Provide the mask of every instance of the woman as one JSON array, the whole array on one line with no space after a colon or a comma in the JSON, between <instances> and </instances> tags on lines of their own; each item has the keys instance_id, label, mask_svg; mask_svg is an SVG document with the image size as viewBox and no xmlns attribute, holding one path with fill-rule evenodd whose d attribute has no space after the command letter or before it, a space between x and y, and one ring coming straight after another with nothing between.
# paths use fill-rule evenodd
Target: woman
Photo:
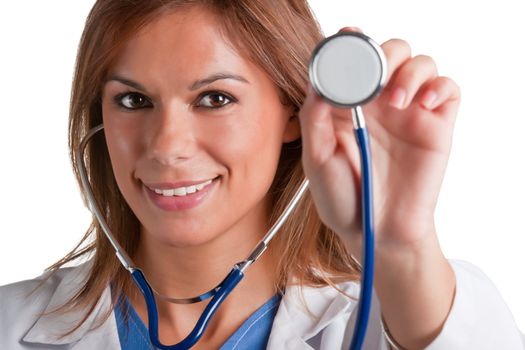
<instances>
[{"instance_id":1,"label":"woman","mask_svg":"<svg viewBox=\"0 0 525 350\"><path fill-rule=\"evenodd\" d=\"M359 160L348 111L332 107L320 99L308 85L307 66L311 52L323 36L305 1L213 1L209 0L137 1L101 0L96 3L89 15L79 48L70 114L70 144L72 156L89 128L104 123L104 131L91 141L88 156L90 179L96 197L115 236L156 290L165 295L182 298L201 294L219 283L234 264L246 257L288 203L305 174L310 180L311 195L306 196L263 256L224 303L194 349L270 348L275 349L332 349L347 347L352 334L360 269L352 256L360 260ZM523 341L511 315L490 281L476 268L464 262L447 262L440 249L433 223L433 215L450 148L453 126L460 98L459 89L451 79L438 76L434 61L426 56L411 57L409 44L395 39L382 44L389 65L388 85L378 98L364 107L374 154L376 233L376 300L365 349L410 348L454 349L487 348L523 349ZM50 348L149 349L145 328L148 323L145 304L95 220L78 247L38 279L2 287L0 346L9 349ZM158 299L160 339L165 345L179 342L191 331L206 303L179 305ZM63 268L64 264L82 257L92 257L79 267ZM390 345L381 329L381 316L391 336Z\"/></svg>"}]
</instances>

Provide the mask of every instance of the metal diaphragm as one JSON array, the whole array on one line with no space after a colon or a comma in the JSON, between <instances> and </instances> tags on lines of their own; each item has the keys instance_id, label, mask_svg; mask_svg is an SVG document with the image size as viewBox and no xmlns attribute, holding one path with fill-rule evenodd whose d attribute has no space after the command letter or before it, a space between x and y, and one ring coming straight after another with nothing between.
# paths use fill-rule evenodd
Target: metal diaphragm
<instances>
[{"instance_id":1,"label":"metal diaphragm","mask_svg":"<svg viewBox=\"0 0 525 350\"><path fill-rule=\"evenodd\" d=\"M314 50L310 63L309 72L310 80L315 91L330 103L339 107L354 107L364 104L374 98L383 88L386 78L386 59L380 46L367 36L358 32L340 32L321 41Z\"/></svg>"}]
</instances>

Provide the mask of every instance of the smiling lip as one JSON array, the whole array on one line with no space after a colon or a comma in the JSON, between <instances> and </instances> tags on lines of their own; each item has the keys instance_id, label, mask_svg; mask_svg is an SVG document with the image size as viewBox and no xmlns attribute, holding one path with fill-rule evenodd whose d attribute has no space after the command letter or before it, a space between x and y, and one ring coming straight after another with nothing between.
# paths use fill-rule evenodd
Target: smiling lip
<instances>
[{"instance_id":1,"label":"smiling lip","mask_svg":"<svg viewBox=\"0 0 525 350\"><path fill-rule=\"evenodd\" d=\"M200 190L190 194L186 194L185 196L164 196L153 191L149 187L160 189L170 189L185 186L183 187L194 185L202 182L189 181L184 181L173 183L161 183L144 185L143 187L146 192L148 197L155 206L163 210L170 211L179 211L192 209L202 203L206 199L217 183L219 177L215 177L211 183Z\"/></svg>"},{"instance_id":2,"label":"smiling lip","mask_svg":"<svg viewBox=\"0 0 525 350\"><path fill-rule=\"evenodd\" d=\"M188 180L188 181L169 182L153 183L143 183L145 186L150 188L157 189L165 190L168 189L173 189L182 187L186 187L198 184L203 183L209 180L209 177L208 179L195 181ZM217 179L219 177L217 177L210 179L213 181Z\"/></svg>"}]
</instances>

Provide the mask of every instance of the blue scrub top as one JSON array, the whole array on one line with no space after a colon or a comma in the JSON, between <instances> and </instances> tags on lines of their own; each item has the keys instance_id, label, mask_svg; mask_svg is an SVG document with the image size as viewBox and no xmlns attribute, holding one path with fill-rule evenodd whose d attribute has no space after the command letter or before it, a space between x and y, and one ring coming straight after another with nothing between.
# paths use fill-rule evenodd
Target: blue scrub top
<instances>
[{"instance_id":1,"label":"blue scrub top","mask_svg":"<svg viewBox=\"0 0 525 350\"><path fill-rule=\"evenodd\" d=\"M270 299L252 314L223 345L220 350L246 349L255 350L262 350L266 349L267 344L273 322L281 299L281 295L277 294ZM121 348L127 350L145 350L156 349L149 341L148 330L126 297L125 299L121 297L114 311L116 319ZM128 323L126 328L124 315L119 304L123 302L125 303L124 308L128 315Z\"/></svg>"}]
</instances>

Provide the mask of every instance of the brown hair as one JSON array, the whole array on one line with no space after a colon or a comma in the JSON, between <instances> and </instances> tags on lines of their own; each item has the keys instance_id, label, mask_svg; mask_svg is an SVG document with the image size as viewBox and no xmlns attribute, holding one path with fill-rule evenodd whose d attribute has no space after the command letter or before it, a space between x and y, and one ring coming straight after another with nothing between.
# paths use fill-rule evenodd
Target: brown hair
<instances>
[{"instance_id":1,"label":"brown hair","mask_svg":"<svg viewBox=\"0 0 525 350\"><path fill-rule=\"evenodd\" d=\"M102 123L101 93L107 72L127 40L140 29L166 12L185 6L200 5L215 13L223 31L236 48L265 71L279 89L284 104L292 104L297 112L303 103L308 79L307 71L309 59L314 47L323 37L320 27L305 0L98 0L88 15L79 46L72 89L69 122L69 139L70 155L77 180L80 184L75 152L89 129ZM309 193L306 194L269 247L279 256L277 288L283 290L292 276L297 284L314 286L334 285L337 281L359 279L358 267L346 250L341 239L321 222ZM133 284L127 271L122 268L95 217L79 245L48 269L54 272L65 264L79 258L92 256L92 267L85 282L80 289L60 310L78 308L87 309L85 317L71 332L80 326L91 313L105 288L111 283L115 290L113 304L120 293L132 294ZM139 236L139 222L119 191L113 173L104 137L97 134L90 143L86 155L86 163L95 198L116 238L132 258L136 252ZM301 139L283 145L276 175L270 190L273 211L269 220L274 222L290 200L304 177L301 161Z\"/></svg>"}]
</instances>

